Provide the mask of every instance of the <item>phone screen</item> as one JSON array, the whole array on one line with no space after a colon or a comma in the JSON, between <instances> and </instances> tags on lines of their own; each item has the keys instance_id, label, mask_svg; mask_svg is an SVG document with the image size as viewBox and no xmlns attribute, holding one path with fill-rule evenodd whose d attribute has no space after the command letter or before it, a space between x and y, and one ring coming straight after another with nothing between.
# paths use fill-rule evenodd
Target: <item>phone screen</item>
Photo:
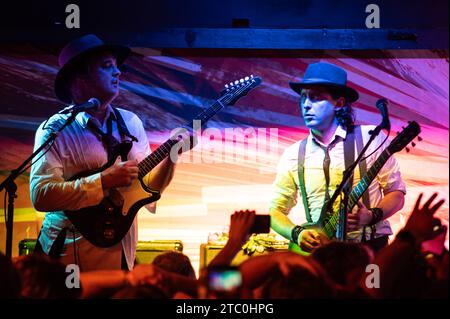
<instances>
[{"instance_id":1,"label":"phone screen","mask_svg":"<svg viewBox=\"0 0 450 319\"><path fill-rule=\"evenodd\" d=\"M249 231L250 234L269 233L270 231L270 215L255 215L254 223Z\"/></svg>"},{"instance_id":2,"label":"phone screen","mask_svg":"<svg viewBox=\"0 0 450 319\"><path fill-rule=\"evenodd\" d=\"M208 270L208 285L210 290L225 292L233 291L237 289L241 286L242 282L242 277L240 272L238 268L229 266L231 267L222 267L212 268Z\"/></svg>"}]
</instances>

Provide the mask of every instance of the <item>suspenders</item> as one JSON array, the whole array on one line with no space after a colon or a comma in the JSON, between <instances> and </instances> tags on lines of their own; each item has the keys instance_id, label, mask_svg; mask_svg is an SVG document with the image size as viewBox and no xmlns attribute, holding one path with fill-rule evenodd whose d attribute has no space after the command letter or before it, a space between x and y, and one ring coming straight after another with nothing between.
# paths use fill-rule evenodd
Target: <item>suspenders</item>
<instances>
[{"instance_id":1,"label":"suspenders","mask_svg":"<svg viewBox=\"0 0 450 319\"><path fill-rule=\"evenodd\" d=\"M345 140L344 141L344 154L345 168L349 167L355 158L355 141L358 153L362 150L363 146L362 134L360 126L355 126L352 131L349 131ZM307 139L305 139L300 142L298 160L298 169L299 187L301 194L306 216L308 223L313 223L310 213L310 210L307 197L305 184L304 171L305 153L306 149ZM367 166L366 161L361 161L359 164L359 169L361 178L366 175L367 171ZM366 207L370 207L369 195L367 191L363 193L363 202ZM352 181L348 184L352 186Z\"/></svg>"}]
</instances>

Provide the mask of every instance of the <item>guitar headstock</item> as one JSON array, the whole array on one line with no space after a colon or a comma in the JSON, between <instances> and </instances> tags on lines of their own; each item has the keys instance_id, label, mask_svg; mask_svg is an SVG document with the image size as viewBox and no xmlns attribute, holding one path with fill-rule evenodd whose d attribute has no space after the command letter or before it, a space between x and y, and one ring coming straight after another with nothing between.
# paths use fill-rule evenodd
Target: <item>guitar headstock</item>
<instances>
[{"instance_id":1,"label":"guitar headstock","mask_svg":"<svg viewBox=\"0 0 450 319\"><path fill-rule=\"evenodd\" d=\"M224 103L228 105L232 105L240 98L246 95L252 89L261 84L262 80L260 77L251 75L237 80L236 80L225 85L225 88L221 92L221 96L220 100Z\"/></svg>"},{"instance_id":2,"label":"guitar headstock","mask_svg":"<svg viewBox=\"0 0 450 319\"><path fill-rule=\"evenodd\" d=\"M408 123L410 124L399 133L397 133L397 135L388 147L388 150L392 153L398 152L402 150L404 148L411 142L413 147L415 146L415 142L412 142L414 138L420 134L421 130L420 126L417 122L413 121ZM421 139L419 136L419 141L421 141ZM409 151L408 147L406 150Z\"/></svg>"}]
</instances>

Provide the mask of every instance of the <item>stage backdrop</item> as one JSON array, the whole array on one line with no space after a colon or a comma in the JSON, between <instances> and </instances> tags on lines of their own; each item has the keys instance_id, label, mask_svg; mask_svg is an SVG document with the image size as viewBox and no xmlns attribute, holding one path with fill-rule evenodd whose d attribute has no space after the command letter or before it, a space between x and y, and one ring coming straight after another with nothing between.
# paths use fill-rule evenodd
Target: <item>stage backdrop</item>
<instances>
[{"instance_id":1,"label":"stage backdrop","mask_svg":"<svg viewBox=\"0 0 450 319\"><path fill-rule=\"evenodd\" d=\"M143 122L153 149L167 139L171 130L186 123L199 112L213 103L226 83L250 75L261 76L263 84L233 105L229 106L209 121L200 137L200 143L193 151L183 154L172 182L162 196L155 215L143 210L139 214L139 240L174 239L183 241L185 252L197 268L199 260L199 245L206 242L209 234L226 230L231 213L240 209L253 209L262 214L267 213L276 164L284 149L308 133L300 114L297 94L289 89L288 82L300 79L309 63L323 61L335 64L347 69L350 85L360 92L360 100L354 104L357 123L378 125L381 118L374 102L382 96L390 101L389 110L392 126L390 139L413 119L422 126L421 140L408 154L405 150L396 154L407 189L405 208L389 219L396 233L403 225L419 193L424 192L426 197L436 192L447 201L437 215L448 225L449 145L449 65L447 52L425 51L385 51L369 52L329 51L308 52L256 51L197 51L179 50L163 51L146 48L133 48L134 53L123 70L120 96L114 104L137 113ZM53 95L53 82L57 69L56 48L21 45L0 48L0 94L1 98L0 121L0 160L1 180L32 152L34 131L41 122L63 107ZM26 237L36 237L42 215L36 214L29 199L29 175L25 174L17 180L19 187L15 213L14 251L17 255L17 242ZM292 218L299 223L304 221L301 203L292 211ZM5 242L4 221L2 217L0 247L4 252Z\"/></svg>"}]
</instances>

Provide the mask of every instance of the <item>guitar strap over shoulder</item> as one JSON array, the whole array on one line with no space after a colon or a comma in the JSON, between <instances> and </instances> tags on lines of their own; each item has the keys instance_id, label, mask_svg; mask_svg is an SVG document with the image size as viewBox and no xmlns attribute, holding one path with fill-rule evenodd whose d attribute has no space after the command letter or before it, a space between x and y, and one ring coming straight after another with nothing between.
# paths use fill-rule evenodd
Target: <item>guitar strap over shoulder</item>
<instances>
[{"instance_id":1,"label":"guitar strap over shoulder","mask_svg":"<svg viewBox=\"0 0 450 319\"><path fill-rule=\"evenodd\" d=\"M108 156L108 160L110 160L113 153L113 149L120 143L112 134L112 124L113 118L110 116L107 120L107 133L104 132L99 128L91 121L88 121L88 128L89 128L100 136L104 144L107 151ZM121 137L125 136L130 138L134 142L138 142L138 139L132 135L130 133L127 127L119 110L113 107L113 111L116 117L116 120L119 133ZM123 160L127 160L124 157Z\"/></svg>"},{"instance_id":2,"label":"guitar strap over shoulder","mask_svg":"<svg viewBox=\"0 0 450 319\"><path fill-rule=\"evenodd\" d=\"M121 114L118 109L113 107L113 110L115 114L117 119L117 123L120 134L128 137L134 142L138 142L138 139L130 133L125 123Z\"/></svg>"},{"instance_id":3,"label":"guitar strap over shoulder","mask_svg":"<svg viewBox=\"0 0 450 319\"><path fill-rule=\"evenodd\" d=\"M358 154L363 149L363 143L361 130L361 126L355 126L352 131L350 129L344 142L344 154L345 168L348 168L355 159L355 141ZM309 205L308 203L305 184L304 169L305 154L306 150L307 139L305 139L300 142L299 148L298 161L298 172L299 186L305 211L306 218L309 223L313 222L311 218ZM359 164L360 176L361 178L366 175L367 171L367 166L366 161L361 161ZM370 207L369 194L366 192L364 192L363 197L363 202L366 207ZM352 179L349 184L353 186Z\"/></svg>"},{"instance_id":4,"label":"guitar strap over shoulder","mask_svg":"<svg viewBox=\"0 0 450 319\"><path fill-rule=\"evenodd\" d=\"M298 172L299 186L305 211L306 218L309 223L312 223L312 219L311 219L309 206L306 192L304 174L304 165L307 139L305 139L300 142L299 148L298 163Z\"/></svg>"},{"instance_id":5,"label":"guitar strap over shoulder","mask_svg":"<svg viewBox=\"0 0 450 319\"><path fill-rule=\"evenodd\" d=\"M354 128L356 145L358 154L360 154L360 153L364 147L364 145L362 137L361 126L355 126ZM365 160L361 161L360 161L359 165L360 175L360 179L362 179L367 173L367 164ZM370 206L370 199L368 190L363 193L362 198L363 203L368 209Z\"/></svg>"}]
</instances>

